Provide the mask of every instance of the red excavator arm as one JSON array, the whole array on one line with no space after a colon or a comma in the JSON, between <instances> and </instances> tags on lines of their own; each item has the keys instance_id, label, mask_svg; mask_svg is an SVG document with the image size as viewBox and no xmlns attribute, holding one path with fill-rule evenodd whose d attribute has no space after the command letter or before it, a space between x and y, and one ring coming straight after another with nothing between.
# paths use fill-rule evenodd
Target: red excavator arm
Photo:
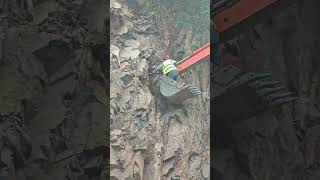
<instances>
[{"instance_id":1,"label":"red excavator arm","mask_svg":"<svg viewBox=\"0 0 320 180\"><path fill-rule=\"evenodd\" d=\"M295 0L213 0L211 7L211 20L214 22L216 29L220 34L220 41L225 41L230 39L234 36L243 32L251 28L262 19L266 19L272 16L274 16L284 8L287 7L295 2Z\"/></svg>"},{"instance_id":2,"label":"red excavator arm","mask_svg":"<svg viewBox=\"0 0 320 180\"><path fill-rule=\"evenodd\" d=\"M269 6L279 0L239 0L234 3L229 7L228 8L224 7L224 9L219 12L219 11L213 15L213 20L215 24L218 31L221 32L225 31L233 26L234 26L244 20L260 11L266 7ZM223 8L223 6L227 6L227 3L231 1L230 0L226 1L227 0L217 2L218 3L220 2L220 8ZM223 5L223 1L224 3L226 5Z\"/></svg>"},{"instance_id":3,"label":"red excavator arm","mask_svg":"<svg viewBox=\"0 0 320 180\"><path fill-rule=\"evenodd\" d=\"M207 44L195 51L189 56L182 60L177 63L177 68L180 72L197 63L203 60L209 60L210 58L210 43Z\"/></svg>"},{"instance_id":4,"label":"red excavator arm","mask_svg":"<svg viewBox=\"0 0 320 180\"><path fill-rule=\"evenodd\" d=\"M234 36L232 35L238 34L246 28L251 26L254 23L260 18L264 18L268 15L272 15L276 11L288 6L288 5L294 1L291 0L214 0L211 9L213 10L211 19L213 20L215 25L218 32L222 34L223 41ZM182 60L177 63L177 67L180 72L184 70L201 61L210 59L210 42L202 47L195 51L189 56Z\"/></svg>"}]
</instances>

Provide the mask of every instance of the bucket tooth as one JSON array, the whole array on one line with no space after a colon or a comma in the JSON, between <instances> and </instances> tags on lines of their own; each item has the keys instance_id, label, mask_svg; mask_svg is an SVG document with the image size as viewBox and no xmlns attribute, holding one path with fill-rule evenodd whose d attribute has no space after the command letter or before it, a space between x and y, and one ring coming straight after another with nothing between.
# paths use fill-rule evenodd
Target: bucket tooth
<instances>
[{"instance_id":1,"label":"bucket tooth","mask_svg":"<svg viewBox=\"0 0 320 180\"><path fill-rule=\"evenodd\" d=\"M272 102L267 106L271 107L278 106L284 104L295 100L296 99L298 98L296 97L290 97L286 98L278 99Z\"/></svg>"},{"instance_id":2,"label":"bucket tooth","mask_svg":"<svg viewBox=\"0 0 320 180\"><path fill-rule=\"evenodd\" d=\"M199 92L196 92L192 94L196 96L202 93Z\"/></svg>"},{"instance_id":3,"label":"bucket tooth","mask_svg":"<svg viewBox=\"0 0 320 180\"><path fill-rule=\"evenodd\" d=\"M291 94L292 96L292 92L286 92L284 93L277 93L269 95L268 94L268 99L270 99L272 101L277 99L286 98L290 96Z\"/></svg>"},{"instance_id":4,"label":"bucket tooth","mask_svg":"<svg viewBox=\"0 0 320 180\"><path fill-rule=\"evenodd\" d=\"M191 98L200 94L201 93L199 89L196 87L192 85L183 83L182 82L178 82L171 79L166 76L161 76L160 79L160 92L166 99L167 97L168 102L174 104L180 104L185 100L189 98Z\"/></svg>"},{"instance_id":5,"label":"bucket tooth","mask_svg":"<svg viewBox=\"0 0 320 180\"><path fill-rule=\"evenodd\" d=\"M281 83L278 81L258 81L250 83L249 84L250 87L254 87L258 89L265 87L276 86L274 85L278 85Z\"/></svg>"},{"instance_id":6,"label":"bucket tooth","mask_svg":"<svg viewBox=\"0 0 320 180\"><path fill-rule=\"evenodd\" d=\"M296 99L290 92L279 82L272 79L272 73L257 74L253 73L244 73L246 74L236 75L230 77L231 81L226 84L218 83L214 81L212 84L213 88L210 88L211 93L211 97L210 101L213 102L211 106L213 110L212 113L215 118L216 126L219 126L219 129L225 127L230 127L245 120L276 106L291 102ZM219 72L221 77L230 75L230 72Z\"/></svg>"},{"instance_id":7,"label":"bucket tooth","mask_svg":"<svg viewBox=\"0 0 320 180\"><path fill-rule=\"evenodd\" d=\"M195 88L187 88L192 91L197 91L199 89Z\"/></svg>"},{"instance_id":8,"label":"bucket tooth","mask_svg":"<svg viewBox=\"0 0 320 180\"><path fill-rule=\"evenodd\" d=\"M200 91L192 91L191 90L192 94L197 95L201 93Z\"/></svg>"},{"instance_id":9,"label":"bucket tooth","mask_svg":"<svg viewBox=\"0 0 320 180\"><path fill-rule=\"evenodd\" d=\"M268 88L264 88L260 90L258 90L256 91L258 95L262 96L266 96L266 95L280 91L285 89L285 87L283 86L278 86L280 87Z\"/></svg>"},{"instance_id":10,"label":"bucket tooth","mask_svg":"<svg viewBox=\"0 0 320 180\"><path fill-rule=\"evenodd\" d=\"M253 74L249 74L249 81L253 81L267 79L271 77L272 75L272 73L263 73L257 74L251 73Z\"/></svg>"}]
</instances>

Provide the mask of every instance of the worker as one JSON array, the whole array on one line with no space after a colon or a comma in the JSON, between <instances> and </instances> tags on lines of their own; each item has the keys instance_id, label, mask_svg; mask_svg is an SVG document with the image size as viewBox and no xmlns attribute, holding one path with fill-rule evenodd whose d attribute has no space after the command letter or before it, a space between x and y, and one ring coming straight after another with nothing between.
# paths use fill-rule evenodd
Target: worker
<instances>
[{"instance_id":1,"label":"worker","mask_svg":"<svg viewBox=\"0 0 320 180\"><path fill-rule=\"evenodd\" d=\"M163 74L168 76L169 78L177 81L179 77L179 73L175 65L177 62L170 57L169 55L165 55L163 59L163 62L157 66L153 72L154 73L160 70L161 69Z\"/></svg>"}]
</instances>

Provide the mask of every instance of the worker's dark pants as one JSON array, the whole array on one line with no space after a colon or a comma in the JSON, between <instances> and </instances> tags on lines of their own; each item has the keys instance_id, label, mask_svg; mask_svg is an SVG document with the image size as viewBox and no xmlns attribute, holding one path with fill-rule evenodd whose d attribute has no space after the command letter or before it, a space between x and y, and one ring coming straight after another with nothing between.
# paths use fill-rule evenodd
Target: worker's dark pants
<instances>
[{"instance_id":1,"label":"worker's dark pants","mask_svg":"<svg viewBox=\"0 0 320 180\"><path fill-rule=\"evenodd\" d=\"M174 70L170 71L167 75L169 78L177 81L179 76L179 72L177 70Z\"/></svg>"}]
</instances>

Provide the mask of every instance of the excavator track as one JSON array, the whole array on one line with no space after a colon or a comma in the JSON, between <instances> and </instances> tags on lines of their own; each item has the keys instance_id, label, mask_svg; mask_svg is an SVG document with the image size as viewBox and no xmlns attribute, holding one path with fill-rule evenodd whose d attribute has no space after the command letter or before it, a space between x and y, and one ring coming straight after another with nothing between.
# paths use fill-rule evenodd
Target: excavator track
<instances>
[{"instance_id":1,"label":"excavator track","mask_svg":"<svg viewBox=\"0 0 320 180\"><path fill-rule=\"evenodd\" d=\"M201 94L201 91L195 86L181 82L176 81L171 79L164 75L160 77L160 91L163 96L168 99L169 102L173 104L179 104L183 102L184 100L197 96Z\"/></svg>"}]
</instances>

